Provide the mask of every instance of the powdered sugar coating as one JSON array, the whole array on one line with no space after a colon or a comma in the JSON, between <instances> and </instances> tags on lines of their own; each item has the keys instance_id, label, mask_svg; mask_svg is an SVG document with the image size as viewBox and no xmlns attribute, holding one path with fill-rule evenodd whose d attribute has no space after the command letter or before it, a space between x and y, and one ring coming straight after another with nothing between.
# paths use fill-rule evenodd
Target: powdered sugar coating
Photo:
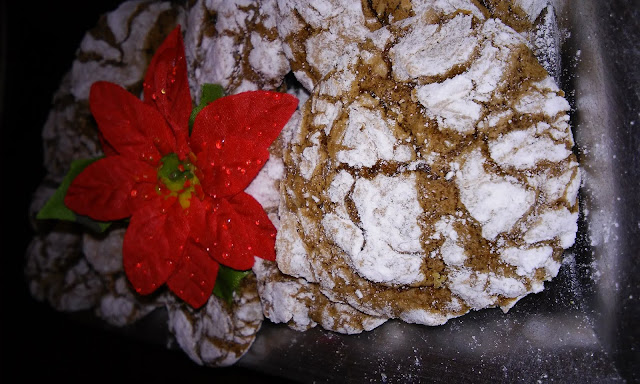
<instances>
[{"instance_id":1,"label":"powdered sugar coating","mask_svg":"<svg viewBox=\"0 0 640 384\"><path fill-rule=\"evenodd\" d=\"M513 226L530 208L533 204L535 199L534 191L528 190L515 180L498 176L485 172L484 167L485 161L479 149L475 150L467 158L463 166L456 176L456 184L460 192L460 199L472 217L481 224L483 237L489 240L495 239L498 234L504 232L509 232Z\"/></svg>"},{"instance_id":2,"label":"powdered sugar coating","mask_svg":"<svg viewBox=\"0 0 640 384\"><path fill-rule=\"evenodd\" d=\"M527 130L510 132L493 141L489 145L489 150L492 159L502 166L512 166L518 169L532 168L541 161L548 160L555 162L561 161L569 156L571 152L564 143L557 143L552 138L546 137L536 137L539 131L543 132L549 125L545 123L539 123L537 127L533 127Z\"/></svg>"},{"instance_id":3,"label":"powdered sugar coating","mask_svg":"<svg viewBox=\"0 0 640 384\"><path fill-rule=\"evenodd\" d=\"M73 311L86 310L93 307L105 290L104 283L86 261L77 257L77 248L80 242L80 235L72 233L59 233L55 232L37 238L32 241L27 252L27 262L25 268L26 275L29 280L29 289L32 295L39 300L46 301L54 308L61 311Z\"/></svg>"},{"instance_id":4,"label":"powdered sugar coating","mask_svg":"<svg viewBox=\"0 0 640 384\"><path fill-rule=\"evenodd\" d=\"M516 266L516 273L521 276L533 273L535 269L544 267L545 263L552 258L553 250L550 246L541 246L539 247L525 248L513 247L504 249L500 256L507 263Z\"/></svg>"},{"instance_id":5,"label":"powdered sugar coating","mask_svg":"<svg viewBox=\"0 0 640 384\"><path fill-rule=\"evenodd\" d=\"M196 1L188 10L185 37L185 43L192 93L199 99L199 85L206 83L220 84L228 94L260 89L272 89L278 87L289 70L289 64L286 59L275 26L275 0L238 0L236 1Z\"/></svg>"},{"instance_id":6,"label":"powdered sugar coating","mask_svg":"<svg viewBox=\"0 0 640 384\"><path fill-rule=\"evenodd\" d=\"M372 180L358 178L353 189L352 198L360 219L360 225L367 245L350 255L352 266L360 275L371 281L392 284L410 284L422 281L424 277L420 270L424 253L419 242L420 232L418 217L422 212L415 191L415 178L411 176L390 177L379 175Z\"/></svg>"},{"instance_id":7,"label":"powdered sugar coating","mask_svg":"<svg viewBox=\"0 0 640 384\"><path fill-rule=\"evenodd\" d=\"M300 331L307 330L320 324L325 329L348 334L355 334L371 330L386 322L386 318L371 316L361 312L351 306L331 300L321 292L318 285L310 283L302 279L293 279L281 273L275 263L257 259L253 269L258 280L258 288L265 316L275 323L284 323L293 329Z\"/></svg>"},{"instance_id":8,"label":"powdered sugar coating","mask_svg":"<svg viewBox=\"0 0 640 384\"><path fill-rule=\"evenodd\" d=\"M530 22L534 23L544 9L549 6L550 2L549 0L514 0L515 4L521 8L526 14Z\"/></svg>"},{"instance_id":9,"label":"powdered sugar coating","mask_svg":"<svg viewBox=\"0 0 640 384\"><path fill-rule=\"evenodd\" d=\"M107 28L112 31L113 41L106 40L91 33L86 33L80 45L81 55L91 55L97 58L92 60L74 60L71 72L71 93L77 100L88 99L90 86L96 80L110 81L128 87L134 86L144 75L148 62L147 57L139 52L145 49L146 37L152 28L164 14L175 12L169 2L153 2L129 1L122 4L115 10L107 15ZM127 22L133 13L136 17ZM116 63L126 63L126 65L120 65Z\"/></svg>"},{"instance_id":10,"label":"powdered sugar coating","mask_svg":"<svg viewBox=\"0 0 640 384\"><path fill-rule=\"evenodd\" d=\"M359 0L342 1L338 0L324 0L311 2L304 0L286 0L278 2L278 32L283 40L285 53L291 64L293 72L300 83L309 91L314 88L318 80L328 73L333 67L335 59L341 59L349 56L344 48L353 42L361 41L369 31L365 24L365 19Z\"/></svg>"},{"instance_id":11,"label":"powdered sugar coating","mask_svg":"<svg viewBox=\"0 0 640 384\"><path fill-rule=\"evenodd\" d=\"M390 51L390 56L393 62L393 71L395 79L399 81L405 81L411 78L434 76L444 74L456 67L465 63L470 60L472 55L477 48L478 40L475 36L471 24L473 17L469 15L458 15L446 23L440 24L419 23L413 24L406 34L400 38Z\"/></svg>"},{"instance_id":12,"label":"powdered sugar coating","mask_svg":"<svg viewBox=\"0 0 640 384\"><path fill-rule=\"evenodd\" d=\"M384 119L379 111L368 108L364 105L364 97L359 99L349 107L349 116L346 128L343 135L341 143L344 149L337 152L336 159L341 162L357 168L366 167L372 167L378 160L406 162L412 159L412 150L398 141L392 134L395 123L394 121Z\"/></svg>"},{"instance_id":13,"label":"powdered sugar coating","mask_svg":"<svg viewBox=\"0 0 640 384\"><path fill-rule=\"evenodd\" d=\"M177 342L192 360L202 365L217 366L227 366L236 362L253 343L257 331L260 327L263 318L260 300L257 294L255 278L251 276L244 279L240 288L235 292L233 301L229 304L212 295L203 308L195 310L183 303L176 302L173 297L168 299L167 308L169 315L169 329L174 335Z\"/></svg>"}]
</instances>

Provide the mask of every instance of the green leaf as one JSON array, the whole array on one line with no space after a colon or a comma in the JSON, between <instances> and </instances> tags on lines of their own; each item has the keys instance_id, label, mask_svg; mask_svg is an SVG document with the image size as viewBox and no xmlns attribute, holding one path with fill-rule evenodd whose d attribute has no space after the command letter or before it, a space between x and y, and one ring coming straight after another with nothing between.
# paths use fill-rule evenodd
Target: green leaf
<instances>
[{"instance_id":1,"label":"green leaf","mask_svg":"<svg viewBox=\"0 0 640 384\"><path fill-rule=\"evenodd\" d=\"M80 215L76 215L76 222L86 227L92 231L97 233L101 233L107 230L111 226L112 222L107 222L97 221L87 216Z\"/></svg>"},{"instance_id":2,"label":"green leaf","mask_svg":"<svg viewBox=\"0 0 640 384\"><path fill-rule=\"evenodd\" d=\"M233 294L238 288L242 280L251 273L251 270L243 271L238 271L220 264L220 266L213 292L216 296L224 300L230 304L233 300Z\"/></svg>"},{"instance_id":3,"label":"green leaf","mask_svg":"<svg viewBox=\"0 0 640 384\"><path fill-rule=\"evenodd\" d=\"M93 158L91 159L81 159L73 161L69 171L58 188L51 197L45 204L35 217L39 220L45 220L50 219L77 222L84 225L97 232L102 232L108 228L111 223L96 221L88 217L77 215L64 204L64 199L68 189L72 182L87 166L101 158Z\"/></svg>"},{"instance_id":4,"label":"green leaf","mask_svg":"<svg viewBox=\"0 0 640 384\"><path fill-rule=\"evenodd\" d=\"M222 86L217 84L206 83L202 85L201 95L201 99L199 105L194 108L190 116L189 123L189 129L191 133L195 119L198 113L210 103L215 100L224 96L224 90Z\"/></svg>"}]
</instances>

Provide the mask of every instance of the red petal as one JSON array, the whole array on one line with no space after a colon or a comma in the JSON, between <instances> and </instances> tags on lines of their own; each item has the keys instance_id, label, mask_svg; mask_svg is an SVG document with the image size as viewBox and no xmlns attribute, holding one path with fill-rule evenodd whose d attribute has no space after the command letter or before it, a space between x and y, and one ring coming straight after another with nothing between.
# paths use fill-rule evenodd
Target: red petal
<instances>
[{"instance_id":1,"label":"red petal","mask_svg":"<svg viewBox=\"0 0 640 384\"><path fill-rule=\"evenodd\" d=\"M167 282L169 288L179 297L195 308L198 308L205 304L211 295L214 288L219 266L219 264L210 257L207 251L189 240L186 245L184 255L176 270L170 277Z\"/></svg>"},{"instance_id":2,"label":"red petal","mask_svg":"<svg viewBox=\"0 0 640 384\"><path fill-rule=\"evenodd\" d=\"M100 132L98 132L98 135L104 155L108 157L118 155L117 151L105 140L104 135Z\"/></svg>"},{"instance_id":3,"label":"red petal","mask_svg":"<svg viewBox=\"0 0 640 384\"><path fill-rule=\"evenodd\" d=\"M204 201L200 201L197 197L192 197L190 201L190 205L188 209L189 213L190 231L189 238L204 249L216 247L216 229L215 218L209 218L207 217L216 205L210 198L206 197Z\"/></svg>"},{"instance_id":4,"label":"red petal","mask_svg":"<svg viewBox=\"0 0 640 384\"><path fill-rule=\"evenodd\" d=\"M252 247L254 256L275 262L275 249L276 229L261 205L250 195L246 193L242 193L233 197L230 202L236 211L245 221L245 225L248 235L248 246Z\"/></svg>"},{"instance_id":5,"label":"red petal","mask_svg":"<svg viewBox=\"0 0 640 384\"><path fill-rule=\"evenodd\" d=\"M235 137L229 137L225 140L220 140L206 145L202 151L197 154L196 165L202 173L200 181L204 191L212 197L229 197L243 191L257 175L269 157L268 150L256 143L243 138Z\"/></svg>"},{"instance_id":6,"label":"red petal","mask_svg":"<svg viewBox=\"0 0 640 384\"><path fill-rule=\"evenodd\" d=\"M251 91L229 96L215 100L202 110L196 118L191 138L192 149L197 153L218 140L242 139L250 142L254 142L257 148L267 149L277 137L297 107L298 101L293 95L264 91ZM241 162L248 159L250 154L246 153L246 157L237 160Z\"/></svg>"},{"instance_id":7,"label":"red petal","mask_svg":"<svg viewBox=\"0 0 640 384\"><path fill-rule=\"evenodd\" d=\"M156 200L137 211L132 217L124 237L123 250L123 263L126 275L137 292L141 294L148 294L154 291L161 285L166 282L177 266L183 254L189 231L188 219L179 203L175 203L175 197L174 202L163 214L163 208L161 204L164 200Z\"/></svg>"},{"instance_id":8,"label":"red petal","mask_svg":"<svg viewBox=\"0 0 640 384\"><path fill-rule=\"evenodd\" d=\"M229 200L221 199L219 208L215 214L215 219L217 239L217 247L212 249L211 256L220 263L237 270L248 270L254 265L254 255L269 260L275 260L275 229L260 204L248 194L241 193Z\"/></svg>"},{"instance_id":9,"label":"red petal","mask_svg":"<svg viewBox=\"0 0 640 384\"><path fill-rule=\"evenodd\" d=\"M130 192L130 197L128 201L129 210L133 216L138 210L151 204L155 204L161 208L158 208L167 210L175 201L175 197L168 199L157 192L157 181L155 171L152 177L147 177L148 182L142 181L146 179L140 178L141 181L133 185Z\"/></svg>"},{"instance_id":10,"label":"red petal","mask_svg":"<svg viewBox=\"0 0 640 384\"><path fill-rule=\"evenodd\" d=\"M269 157L268 148L278 135L297 107L298 100L291 95L264 91L253 91L225 97L216 100L203 109L196 118L191 139L191 147L197 155L198 167L204 176L200 180L204 190L210 195L217 197L229 197L241 192L250 184Z\"/></svg>"},{"instance_id":11,"label":"red petal","mask_svg":"<svg viewBox=\"0 0 640 384\"><path fill-rule=\"evenodd\" d=\"M174 152L175 146L175 139L164 119L153 107L147 105L118 85L106 82L97 82L92 85L90 95L90 108L99 128L105 139L117 153L130 159L143 160L156 165L161 157L168 153Z\"/></svg>"},{"instance_id":12,"label":"red petal","mask_svg":"<svg viewBox=\"0 0 640 384\"><path fill-rule=\"evenodd\" d=\"M155 182L156 170L142 161L132 160L119 156L111 156L99 160L91 164L80 173L72 182L65 197L65 205L70 209L78 214L87 216L100 221L111 221L129 217L132 212L128 204L134 185L140 180L147 178Z\"/></svg>"},{"instance_id":13,"label":"red petal","mask_svg":"<svg viewBox=\"0 0 640 384\"><path fill-rule=\"evenodd\" d=\"M189 119L192 108L192 102L189 88L184 46L181 33L180 25L170 33L156 52L151 61L144 80L144 98L145 102L155 106L169 124L174 134L176 141L176 152L182 159L189 151L188 143L189 129Z\"/></svg>"}]
</instances>

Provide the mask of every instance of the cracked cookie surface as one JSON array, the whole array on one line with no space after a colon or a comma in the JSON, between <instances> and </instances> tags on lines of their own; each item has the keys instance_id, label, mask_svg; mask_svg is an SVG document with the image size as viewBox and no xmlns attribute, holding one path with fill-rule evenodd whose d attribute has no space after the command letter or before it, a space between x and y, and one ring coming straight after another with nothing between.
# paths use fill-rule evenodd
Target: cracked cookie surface
<instances>
[{"instance_id":1,"label":"cracked cookie surface","mask_svg":"<svg viewBox=\"0 0 640 384\"><path fill-rule=\"evenodd\" d=\"M281 270L317 286L329 300L348 305L368 315L436 326L474 309L498 306L506 310L527 294L538 291L558 273L562 251L573 244L577 227L577 192L580 180L567 113L570 108L557 86L533 56L524 38L499 20L459 9L450 13L434 7L417 16L409 17L371 32L364 41L350 43L349 53L315 85L285 156L286 173L282 188L281 218L287 219L277 235L278 265Z\"/></svg>"}]
</instances>

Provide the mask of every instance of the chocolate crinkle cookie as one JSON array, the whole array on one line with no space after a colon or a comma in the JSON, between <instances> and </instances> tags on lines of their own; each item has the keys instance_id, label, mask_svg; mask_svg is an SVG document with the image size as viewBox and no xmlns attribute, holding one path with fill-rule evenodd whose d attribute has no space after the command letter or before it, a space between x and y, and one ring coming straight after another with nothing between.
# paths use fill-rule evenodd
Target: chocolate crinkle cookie
<instances>
[{"instance_id":1,"label":"chocolate crinkle cookie","mask_svg":"<svg viewBox=\"0 0 640 384\"><path fill-rule=\"evenodd\" d=\"M542 291L544 282L558 275L563 250L573 245L577 226L580 173L572 148L573 142L568 118L569 104L551 77L534 56L524 36L471 1L435 1L412 9L407 18L384 16L373 30L358 40L347 35L333 40L343 42L342 55L319 74L284 153L286 171L282 184L277 253L278 268L284 273L297 278L301 287L313 286L324 296L316 302L327 299L377 318L399 318L412 323L438 325L472 310L498 306L506 311L527 294ZM295 303L308 299L297 290L289 289ZM283 312L296 306L281 299Z\"/></svg>"}]
</instances>

